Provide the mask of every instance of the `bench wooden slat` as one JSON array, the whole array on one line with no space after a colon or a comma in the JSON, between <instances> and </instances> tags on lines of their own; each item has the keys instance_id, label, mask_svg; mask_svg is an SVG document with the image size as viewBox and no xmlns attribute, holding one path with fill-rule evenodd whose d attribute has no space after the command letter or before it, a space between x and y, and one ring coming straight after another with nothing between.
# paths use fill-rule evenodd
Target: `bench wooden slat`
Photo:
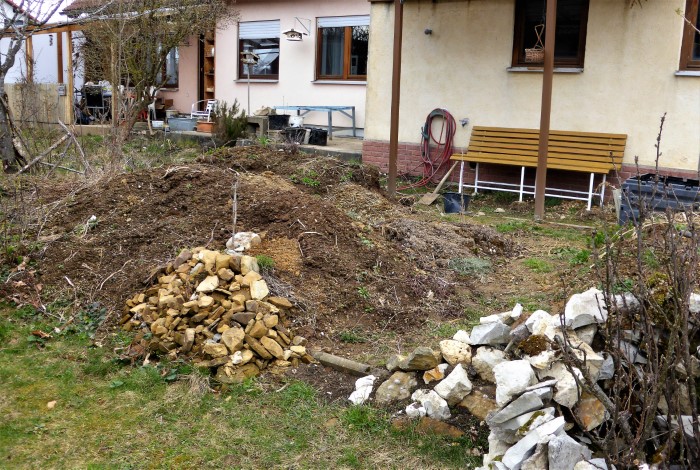
<instances>
[{"instance_id":1,"label":"bench wooden slat","mask_svg":"<svg viewBox=\"0 0 700 470\"><path fill-rule=\"evenodd\" d=\"M538 149L534 147L520 144L505 144L482 142L477 142L469 146L469 152L483 151L488 152L494 149L502 153L522 155L538 155ZM588 156L592 158L604 158L610 160L612 151L612 159L622 158L625 150L604 149L583 149L575 147L555 146L550 145L548 154L551 155L557 153L565 153L575 155Z\"/></svg>"},{"instance_id":2,"label":"bench wooden slat","mask_svg":"<svg viewBox=\"0 0 700 470\"><path fill-rule=\"evenodd\" d=\"M550 169L567 170L588 173L606 174L615 168L620 169L620 165L606 162L577 161L572 159L549 157L547 167ZM454 154L451 159L479 163L487 163L511 166L528 167L533 168L537 167L537 159L532 157L520 157L512 155L502 154L485 154L481 155L467 154Z\"/></svg>"},{"instance_id":3,"label":"bench wooden slat","mask_svg":"<svg viewBox=\"0 0 700 470\"><path fill-rule=\"evenodd\" d=\"M471 137L470 145L478 145L498 147L501 146L508 148L512 145L517 145L517 148L529 148L538 149L538 140L507 139L481 138ZM624 152L625 147L625 143L586 143L567 141L554 141L550 140L549 143L550 146L597 150L609 151L610 150Z\"/></svg>"},{"instance_id":4,"label":"bench wooden slat","mask_svg":"<svg viewBox=\"0 0 700 470\"><path fill-rule=\"evenodd\" d=\"M618 134L608 133L590 132L570 131L554 130L550 130L550 135L576 136L583 137L592 137L592 136L604 138L622 139L626 141L627 135L625 134ZM497 127L473 126L473 132L486 131L491 132L524 133L533 133L539 135L539 129L513 128L501 128Z\"/></svg>"},{"instance_id":5,"label":"bench wooden slat","mask_svg":"<svg viewBox=\"0 0 700 470\"><path fill-rule=\"evenodd\" d=\"M539 136L536 134L514 134L494 133L492 134L472 134L472 140L477 141L510 142L519 142L531 145L539 145ZM605 146L626 146L626 140L602 138L596 137L582 138L572 139L565 136L550 136L549 143L554 144L561 142L571 144L580 144L582 145L593 144Z\"/></svg>"}]
</instances>

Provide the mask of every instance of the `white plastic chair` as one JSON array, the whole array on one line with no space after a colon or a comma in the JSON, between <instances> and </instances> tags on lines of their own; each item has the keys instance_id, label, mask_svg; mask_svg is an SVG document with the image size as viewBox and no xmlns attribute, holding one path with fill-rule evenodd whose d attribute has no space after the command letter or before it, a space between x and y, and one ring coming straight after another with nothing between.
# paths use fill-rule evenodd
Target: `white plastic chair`
<instances>
[{"instance_id":1,"label":"white plastic chair","mask_svg":"<svg viewBox=\"0 0 700 470\"><path fill-rule=\"evenodd\" d=\"M214 110L217 104L217 100L201 100L193 103L191 111L191 118L204 118L205 116L207 122L210 122L211 114ZM203 111L198 110L199 103L207 102Z\"/></svg>"},{"instance_id":2,"label":"white plastic chair","mask_svg":"<svg viewBox=\"0 0 700 470\"><path fill-rule=\"evenodd\" d=\"M151 121L157 120L156 119L156 95L158 92L160 90L153 86L149 87L149 96L154 100L147 106L148 110L148 116ZM151 118L151 112L153 117Z\"/></svg>"}]
</instances>

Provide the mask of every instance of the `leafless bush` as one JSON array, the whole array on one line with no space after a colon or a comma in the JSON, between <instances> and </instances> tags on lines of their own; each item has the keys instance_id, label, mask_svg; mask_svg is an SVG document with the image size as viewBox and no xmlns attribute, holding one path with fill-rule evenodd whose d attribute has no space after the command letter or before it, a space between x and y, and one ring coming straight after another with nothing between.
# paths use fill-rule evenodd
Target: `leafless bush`
<instances>
[{"instance_id":1,"label":"leafless bush","mask_svg":"<svg viewBox=\"0 0 700 470\"><path fill-rule=\"evenodd\" d=\"M665 468L678 465L682 468L700 468L700 432L698 418L698 391L700 387L700 362L698 358L700 315L697 305L691 305L692 294L697 289L700 240L698 217L689 206L660 213L651 213L642 199L636 205L641 213L627 226L607 226L597 237L599 243L594 252L595 265L601 284L608 316L600 332L604 342L600 347L614 362L614 378L599 382L586 371L585 361L575 354L577 349L566 338L559 342L570 371L575 367L584 372L579 384L583 390L595 396L602 404L611 418L587 436L617 468L637 467L642 462ZM661 153L662 118L656 149L657 168ZM658 171L654 186L659 187Z\"/></svg>"}]
</instances>

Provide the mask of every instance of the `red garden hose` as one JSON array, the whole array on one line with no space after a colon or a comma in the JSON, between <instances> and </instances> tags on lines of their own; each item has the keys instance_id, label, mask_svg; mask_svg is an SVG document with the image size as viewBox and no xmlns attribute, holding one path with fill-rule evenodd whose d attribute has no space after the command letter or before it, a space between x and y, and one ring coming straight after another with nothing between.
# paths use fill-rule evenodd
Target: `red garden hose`
<instances>
[{"instance_id":1,"label":"red garden hose","mask_svg":"<svg viewBox=\"0 0 700 470\"><path fill-rule=\"evenodd\" d=\"M429 183L434 176L447 166L453 151L453 141L456 130L456 123L454 118L446 109L438 108L430 112L421 131L421 164L412 170L415 170L422 166L422 178L417 182L398 188L398 190L403 190L421 187ZM442 119L442 126L440 130L440 134L437 139L433 133L432 128L433 120L437 118Z\"/></svg>"}]
</instances>

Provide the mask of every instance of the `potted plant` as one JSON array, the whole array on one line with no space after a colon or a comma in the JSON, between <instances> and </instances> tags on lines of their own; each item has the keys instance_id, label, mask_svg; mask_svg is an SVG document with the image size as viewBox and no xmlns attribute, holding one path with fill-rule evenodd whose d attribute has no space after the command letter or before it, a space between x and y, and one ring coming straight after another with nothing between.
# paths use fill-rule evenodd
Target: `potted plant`
<instances>
[{"instance_id":1,"label":"potted plant","mask_svg":"<svg viewBox=\"0 0 700 470\"><path fill-rule=\"evenodd\" d=\"M197 121L197 131L200 132L209 133L213 133L216 125L216 121Z\"/></svg>"}]
</instances>

